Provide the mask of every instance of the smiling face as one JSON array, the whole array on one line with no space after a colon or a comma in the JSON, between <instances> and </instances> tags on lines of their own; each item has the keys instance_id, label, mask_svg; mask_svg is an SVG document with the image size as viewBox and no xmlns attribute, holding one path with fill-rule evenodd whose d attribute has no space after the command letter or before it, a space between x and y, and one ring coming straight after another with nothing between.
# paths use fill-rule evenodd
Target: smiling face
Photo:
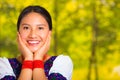
<instances>
[{"instance_id":1,"label":"smiling face","mask_svg":"<svg viewBox=\"0 0 120 80\"><path fill-rule=\"evenodd\" d=\"M21 20L21 21L19 30L20 34L21 37L26 46L33 52L37 51L38 49L39 48L44 44L46 40L48 35L50 35L51 31L50 32L48 24L45 18L41 15L37 13L33 12L32 12L28 14Z\"/></svg>"}]
</instances>

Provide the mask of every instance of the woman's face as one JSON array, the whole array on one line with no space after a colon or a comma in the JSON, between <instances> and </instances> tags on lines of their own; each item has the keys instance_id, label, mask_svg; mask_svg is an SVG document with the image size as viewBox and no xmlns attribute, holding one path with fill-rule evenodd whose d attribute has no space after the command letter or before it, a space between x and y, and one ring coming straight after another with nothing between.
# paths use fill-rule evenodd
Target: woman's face
<instances>
[{"instance_id":1,"label":"woman's face","mask_svg":"<svg viewBox=\"0 0 120 80\"><path fill-rule=\"evenodd\" d=\"M24 42L26 46L33 52L37 51L45 42L48 36L49 34L50 36L51 31L49 29L48 23L47 22L43 16L37 13L33 12L32 12L28 14L21 20L21 21L19 30L21 38L22 38L23 42L23 44Z\"/></svg>"}]
</instances>

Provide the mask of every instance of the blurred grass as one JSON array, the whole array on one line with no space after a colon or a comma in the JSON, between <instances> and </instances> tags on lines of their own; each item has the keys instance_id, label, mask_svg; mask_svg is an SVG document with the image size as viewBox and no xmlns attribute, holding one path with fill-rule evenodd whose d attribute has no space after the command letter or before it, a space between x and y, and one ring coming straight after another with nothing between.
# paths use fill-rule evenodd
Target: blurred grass
<instances>
[{"instance_id":1,"label":"blurred grass","mask_svg":"<svg viewBox=\"0 0 120 80\"><path fill-rule=\"evenodd\" d=\"M120 75L116 72L114 72L114 67L115 69L116 65L112 65L110 66L106 64L107 65L99 65L98 68L98 73L99 71L98 76L99 74L98 80L120 80ZM74 69L73 73L72 80L89 80L87 79L88 69L86 68L82 68L78 69ZM92 73L91 76L91 80L95 80L95 77L94 70L92 67L92 71L91 69ZM120 66L120 65L119 64L119 66Z\"/></svg>"}]
</instances>

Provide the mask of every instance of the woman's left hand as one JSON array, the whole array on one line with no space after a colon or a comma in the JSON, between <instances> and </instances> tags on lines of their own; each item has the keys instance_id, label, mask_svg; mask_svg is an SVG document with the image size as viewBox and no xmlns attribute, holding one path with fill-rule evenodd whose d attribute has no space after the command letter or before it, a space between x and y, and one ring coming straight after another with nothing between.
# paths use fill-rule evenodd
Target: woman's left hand
<instances>
[{"instance_id":1,"label":"woman's left hand","mask_svg":"<svg viewBox=\"0 0 120 80\"><path fill-rule=\"evenodd\" d=\"M42 47L38 47L40 48L35 52L33 58L34 56L34 60L43 60L43 59L45 55L48 51L50 47L50 41L51 37L49 33L45 42Z\"/></svg>"}]
</instances>

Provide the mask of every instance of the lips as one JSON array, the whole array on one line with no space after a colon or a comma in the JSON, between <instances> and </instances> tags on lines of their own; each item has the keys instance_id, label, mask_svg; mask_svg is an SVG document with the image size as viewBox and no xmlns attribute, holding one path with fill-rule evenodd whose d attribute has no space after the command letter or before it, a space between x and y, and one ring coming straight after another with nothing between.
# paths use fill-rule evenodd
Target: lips
<instances>
[{"instance_id":1,"label":"lips","mask_svg":"<svg viewBox=\"0 0 120 80\"><path fill-rule=\"evenodd\" d=\"M39 44L41 42L37 40L28 40L27 42L30 46L34 46Z\"/></svg>"}]
</instances>

